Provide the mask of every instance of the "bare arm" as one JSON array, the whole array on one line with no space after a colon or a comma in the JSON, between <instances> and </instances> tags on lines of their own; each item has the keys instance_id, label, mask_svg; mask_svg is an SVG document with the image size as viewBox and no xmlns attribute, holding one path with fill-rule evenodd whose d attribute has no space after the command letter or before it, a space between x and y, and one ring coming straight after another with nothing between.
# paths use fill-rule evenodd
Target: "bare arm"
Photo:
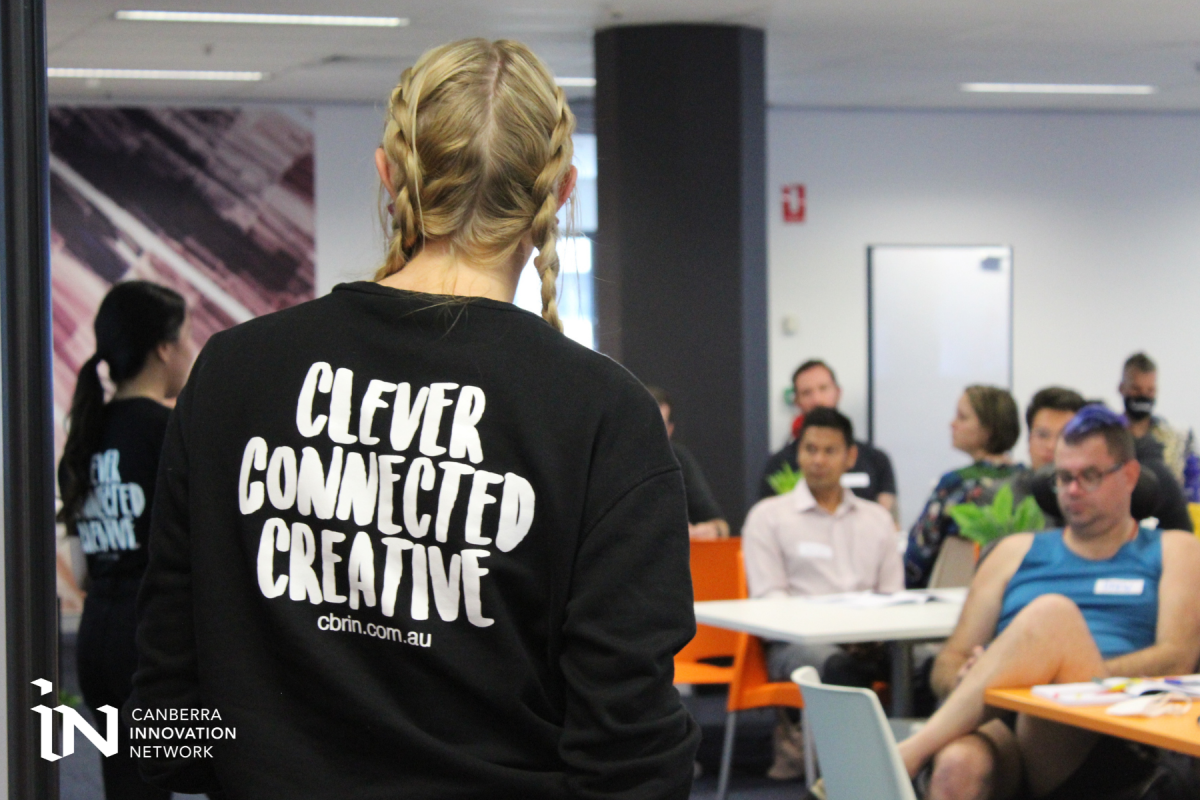
<instances>
[{"instance_id":1,"label":"bare arm","mask_svg":"<svg viewBox=\"0 0 1200 800\"><path fill-rule=\"evenodd\" d=\"M1155 644L1150 647L1108 660L1106 664L1111 674L1123 676L1155 676L1192 673L1200 656L1200 608L1195 601L1195 587L1200 584L1200 541L1192 534L1181 531L1165 531L1162 536L1162 575L1159 586L1159 606Z\"/></svg>"},{"instance_id":2,"label":"bare arm","mask_svg":"<svg viewBox=\"0 0 1200 800\"><path fill-rule=\"evenodd\" d=\"M1014 534L1002 540L989 557L981 565L973 580L961 615L954 631L937 657L931 677L931 684L936 696L946 697L957 685L960 670L973 656L977 648L985 647L994 636L999 619L1005 590L1033 542L1033 534Z\"/></svg>"},{"instance_id":3,"label":"bare arm","mask_svg":"<svg viewBox=\"0 0 1200 800\"><path fill-rule=\"evenodd\" d=\"M689 524L689 537L694 540L708 540L728 538L730 535L730 529L726 520L720 518L716 518L702 522L693 524Z\"/></svg>"},{"instance_id":4,"label":"bare arm","mask_svg":"<svg viewBox=\"0 0 1200 800\"><path fill-rule=\"evenodd\" d=\"M58 595L62 605L62 611L76 613L81 612L85 595L75 578L74 572L60 549L56 553L56 570ZM64 545L60 544L60 548Z\"/></svg>"}]
</instances>

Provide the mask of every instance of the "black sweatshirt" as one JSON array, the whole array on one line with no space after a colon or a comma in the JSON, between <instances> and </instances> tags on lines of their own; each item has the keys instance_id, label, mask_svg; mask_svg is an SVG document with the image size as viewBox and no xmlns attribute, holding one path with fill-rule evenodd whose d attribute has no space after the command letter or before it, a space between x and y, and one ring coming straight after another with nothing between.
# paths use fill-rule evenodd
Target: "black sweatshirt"
<instances>
[{"instance_id":1,"label":"black sweatshirt","mask_svg":"<svg viewBox=\"0 0 1200 800\"><path fill-rule=\"evenodd\" d=\"M699 733L673 686L673 656L694 634L684 490L656 404L636 379L617 364L568 340L537 317L508 304L481 299L464 302L359 283L339 286L326 297L240 325L211 339L198 360L168 427L153 516L149 565L139 600L139 669L128 708L209 708L237 735L212 746L213 758L143 760L141 769L153 782L180 792L222 790L231 798L687 798Z\"/></svg>"},{"instance_id":2,"label":"black sweatshirt","mask_svg":"<svg viewBox=\"0 0 1200 800\"><path fill-rule=\"evenodd\" d=\"M81 509L67 527L68 535L77 535L86 558L91 590L107 591L108 581L139 581L147 563L147 544L156 475L170 409L145 396L110 401L103 409L102 432L98 448L89 458L89 480L91 489ZM65 466L59 463L59 486L64 484Z\"/></svg>"}]
</instances>

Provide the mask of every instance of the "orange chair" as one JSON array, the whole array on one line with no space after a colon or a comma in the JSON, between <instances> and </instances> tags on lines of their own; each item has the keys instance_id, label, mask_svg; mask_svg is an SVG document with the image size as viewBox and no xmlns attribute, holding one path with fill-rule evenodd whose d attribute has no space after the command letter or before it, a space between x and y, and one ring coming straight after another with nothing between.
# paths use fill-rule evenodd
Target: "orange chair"
<instances>
[{"instance_id":1,"label":"orange chair","mask_svg":"<svg viewBox=\"0 0 1200 800\"><path fill-rule=\"evenodd\" d=\"M725 800L731 767L738 712L763 707L782 706L803 709L803 701L797 684L791 681L771 682L768 677L767 667L761 641L756 637L746 633L738 633L733 669L734 676L730 682L724 740L718 783L717 800ZM739 550L737 558L740 597L748 597L743 558Z\"/></svg>"},{"instance_id":2,"label":"orange chair","mask_svg":"<svg viewBox=\"0 0 1200 800\"><path fill-rule=\"evenodd\" d=\"M735 599L744 597L744 580L741 576L741 542L740 537L714 540L698 540L691 543L691 568L694 596L697 601ZM738 642L737 632L698 624L696 637L675 656L675 684L729 684L734 678L734 667L703 663L702 659L734 657Z\"/></svg>"}]
</instances>

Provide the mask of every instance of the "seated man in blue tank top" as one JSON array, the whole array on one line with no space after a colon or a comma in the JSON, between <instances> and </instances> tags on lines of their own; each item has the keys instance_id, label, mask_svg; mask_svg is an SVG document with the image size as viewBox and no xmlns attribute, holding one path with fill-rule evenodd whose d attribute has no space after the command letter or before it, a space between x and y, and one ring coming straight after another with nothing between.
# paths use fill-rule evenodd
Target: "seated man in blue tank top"
<instances>
[{"instance_id":1,"label":"seated man in blue tank top","mask_svg":"<svg viewBox=\"0 0 1200 800\"><path fill-rule=\"evenodd\" d=\"M936 661L931 683L945 701L923 729L899 745L902 758L914 777L932 760L933 767L927 796L930 800L1007 799L1022 793L1038 798L1095 797L1143 766L1122 742L1082 730L1022 715L1007 720L983 705L985 689L1086 681L1105 676L1149 676L1193 673L1200 657L1200 604L1195 601L1200 581L1200 544L1191 533L1140 528L1130 514L1130 499L1139 474L1132 438L1119 416L1095 404L1082 409L1065 428L1055 451L1057 493L1066 528L1038 534L1022 533L1004 538L978 569L957 627Z\"/></svg>"}]
</instances>

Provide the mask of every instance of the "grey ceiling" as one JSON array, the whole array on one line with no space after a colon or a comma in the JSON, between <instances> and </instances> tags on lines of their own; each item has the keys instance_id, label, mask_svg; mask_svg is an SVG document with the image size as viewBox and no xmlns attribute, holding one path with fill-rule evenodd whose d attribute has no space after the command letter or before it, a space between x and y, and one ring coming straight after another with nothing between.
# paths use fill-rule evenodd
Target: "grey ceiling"
<instances>
[{"instance_id":1,"label":"grey ceiling","mask_svg":"<svg viewBox=\"0 0 1200 800\"><path fill-rule=\"evenodd\" d=\"M261 70L271 79L255 84L107 81L91 85L76 79L53 79L50 84L52 101L115 100L295 101L381 102L402 69L430 45L468 36L509 37L527 41L560 76L592 76L592 34L597 27L665 21L737 23L762 27L768 32L768 99L772 105L883 108L1038 108L1200 111L1200 4L1195 0L1003 0L793 0L787 3L736 0L634 0L599 3L580 0L460 0L393 2L381 0L228 0L224 2L165 0L47 0L48 58L50 66ZM361 29L116 22L112 13L119 8L395 15L412 19L409 28ZM964 94L957 87L964 81L1157 84L1159 94L1140 97L1044 97ZM572 97L587 96L591 90L571 90Z\"/></svg>"}]
</instances>

